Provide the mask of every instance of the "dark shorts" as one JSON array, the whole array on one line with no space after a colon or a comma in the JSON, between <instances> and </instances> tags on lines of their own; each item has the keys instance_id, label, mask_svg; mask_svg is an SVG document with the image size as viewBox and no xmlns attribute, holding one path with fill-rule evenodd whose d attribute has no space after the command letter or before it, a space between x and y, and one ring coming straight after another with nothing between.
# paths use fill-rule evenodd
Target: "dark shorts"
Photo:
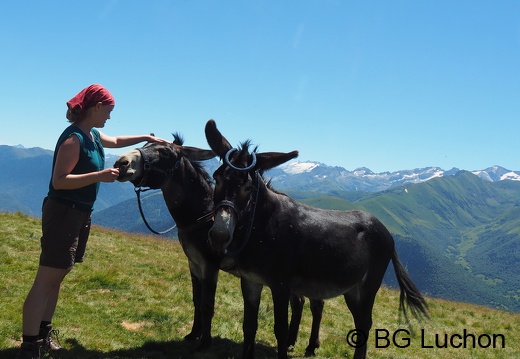
<instances>
[{"instance_id":1,"label":"dark shorts","mask_svg":"<svg viewBox=\"0 0 520 359\"><path fill-rule=\"evenodd\" d=\"M46 198L43 203L42 216L42 228L40 265L56 268L65 269L72 268L75 263L82 262L84 256L91 225L91 211L79 209L70 203L62 202L52 198Z\"/></svg>"}]
</instances>

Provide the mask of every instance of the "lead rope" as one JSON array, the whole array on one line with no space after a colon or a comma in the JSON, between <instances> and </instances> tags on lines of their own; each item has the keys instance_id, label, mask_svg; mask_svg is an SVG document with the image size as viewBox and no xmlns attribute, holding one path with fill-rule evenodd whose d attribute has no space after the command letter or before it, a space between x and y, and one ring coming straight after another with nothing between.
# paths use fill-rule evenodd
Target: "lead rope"
<instances>
[{"instance_id":1,"label":"lead rope","mask_svg":"<svg viewBox=\"0 0 520 359\"><path fill-rule=\"evenodd\" d=\"M152 233L160 235L166 234L170 232L178 226L175 224L170 228L166 230L162 231L156 231L150 226L145 217L144 212L142 208L141 202L141 198L140 196L141 192L145 192L151 189L152 188L144 189L141 187L137 187L133 190L135 190L137 197L138 206L142 219L146 226Z\"/></svg>"}]
</instances>

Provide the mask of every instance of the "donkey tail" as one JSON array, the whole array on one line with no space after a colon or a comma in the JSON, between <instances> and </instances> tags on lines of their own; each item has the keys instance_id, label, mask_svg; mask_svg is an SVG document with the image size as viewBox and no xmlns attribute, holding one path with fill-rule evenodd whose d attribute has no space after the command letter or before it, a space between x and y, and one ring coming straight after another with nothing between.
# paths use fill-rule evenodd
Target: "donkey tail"
<instances>
[{"instance_id":1,"label":"donkey tail","mask_svg":"<svg viewBox=\"0 0 520 359\"><path fill-rule=\"evenodd\" d=\"M400 261L396 251L394 250L392 257L392 261L397 279L400 289L400 300L399 311L404 314L405 319L408 323L408 318L406 306L408 306L413 316L418 319L423 318L429 318L428 305L418 289L412 281L407 271Z\"/></svg>"}]
</instances>

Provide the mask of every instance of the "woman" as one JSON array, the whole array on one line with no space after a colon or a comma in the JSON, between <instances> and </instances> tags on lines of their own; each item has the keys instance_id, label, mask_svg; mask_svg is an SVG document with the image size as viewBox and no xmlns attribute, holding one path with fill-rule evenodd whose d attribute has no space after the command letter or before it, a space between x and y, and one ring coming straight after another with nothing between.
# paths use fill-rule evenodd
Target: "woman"
<instances>
[{"instance_id":1,"label":"woman","mask_svg":"<svg viewBox=\"0 0 520 359\"><path fill-rule=\"evenodd\" d=\"M95 84L85 88L67 103L68 108L66 116L71 125L67 127L59 138L54 153L53 166L48 195L44 200L42 218L41 252L39 265L34 282L23 305L23 342L17 356L20 359L31 359L40 358L40 350L60 350L61 346L52 339L52 320L57 303L61 282L73 267L75 263L82 262L90 230L91 214L98 190L100 182L113 182L117 179L119 172L116 168L104 168L104 147L117 148L134 145L143 141L154 142L166 142L150 135L136 136L120 136L114 137L106 135L96 129L104 127L115 105L114 99L107 89L100 85Z\"/></svg>"}]
</instances>

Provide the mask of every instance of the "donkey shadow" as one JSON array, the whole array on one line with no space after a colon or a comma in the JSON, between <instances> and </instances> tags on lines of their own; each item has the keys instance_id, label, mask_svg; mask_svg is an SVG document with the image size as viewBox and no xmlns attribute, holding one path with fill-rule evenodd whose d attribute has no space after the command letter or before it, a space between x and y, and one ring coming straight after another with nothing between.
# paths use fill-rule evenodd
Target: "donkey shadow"
<instances>
[{"instance_id":1,"label":"donkey shadow","mask_svg":"<svg viewBox=\"0 0 520 359\"><path fill-rule=\"evenodd\" d=\"M63 359L232 359L241 357L242 343L218 337L214 337L210 348L204 351L197 351L196 346L197 342L188 342L183 340L162 342L149 341L138 347L121 349L105 352L86 348L74 339L66 339L64 345L67 351L62 353L50 355L43 355L42 358ZM258 342L255 348L255 353L258 358L276 358L277 356L275 348ZM0 349L0 358L15 358L18 348Z\"/></svg>"}]
</instances>

